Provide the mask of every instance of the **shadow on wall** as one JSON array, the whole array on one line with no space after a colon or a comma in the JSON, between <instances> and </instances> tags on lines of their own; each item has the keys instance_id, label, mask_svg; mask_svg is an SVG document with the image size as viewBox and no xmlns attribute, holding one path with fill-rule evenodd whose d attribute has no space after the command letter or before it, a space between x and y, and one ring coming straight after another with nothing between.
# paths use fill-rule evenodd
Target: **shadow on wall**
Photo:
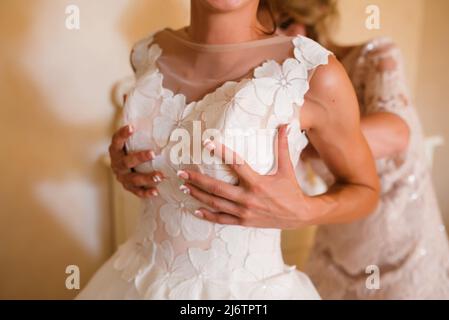
<instances>
[{"instance_id":1,"label":"shadow on wall","mask_svg":"<svg viewBox=\"0 0 449 320\"><path fill-rule=\"evenodd\" d=\"M44 92L24 67L21 54L27 49L27 39L33 32L32 17L40 2L6 0L0 3L1 37L6 49L1 51L0 98L0 132L3 139L0 163L2 174L0 185L0 233L2 237L0 249L0 299L55 299L72 298L76 292L65 289L66 265L77 264L82 271L81 280L85 282L84 274L91 274L105 257L101 254L110 246L109 231L103 213L107 211L107 175L102 165L86 153L86 145L103 140L104 130L101 126L65 123L50 110L54 110L48 97L52 92ZM94 230L95 235L86 234L84 230ZM49 61L36 61L36 63L45 65ZM67 110L68 117L77 110ZM42 73L42 77L51 77L51 74ZM61 86L53 90L65 90Z\"/></svg>"},{"instance_id":2,"label":"shadow on wall","mask_svg":"<svg viewBox=\"0 0 449 320\"><path fill-rule=\"evenodd\" d=\"M123 58L123 51L129 52L132 43L151 32L167 25L177 27L185 24L188 16L185 5L189 0L152 1L140 0L110 3L104 0L94 4L80 0L84 26L80 32L68 34L62 24L65 6L69 1L40 0L31 2L26 0L2 0L0 4L0 35L2 39L0 86L0 133L3 138L0 162L3 177L0 181L0 231L4 245L0 246L0 299L36 298L41 299L60 299L73 298L77 292L65 289L66 265L77 264L81 271L81 285L85 284L91 276L112 252L111 217L109 189L111 174L99 160L106 148L113 130L111 122L112 108L106 87L111 91L113 83L130 70L128 61ZM110 5L108 16L99 23L97 17L101 12L102 4ZM124 49L121 39L125 39L129 47ZM111 48L117 51L111 56ZM114 33L118 26L120 34Z\"/></svg>"}]
</instances>

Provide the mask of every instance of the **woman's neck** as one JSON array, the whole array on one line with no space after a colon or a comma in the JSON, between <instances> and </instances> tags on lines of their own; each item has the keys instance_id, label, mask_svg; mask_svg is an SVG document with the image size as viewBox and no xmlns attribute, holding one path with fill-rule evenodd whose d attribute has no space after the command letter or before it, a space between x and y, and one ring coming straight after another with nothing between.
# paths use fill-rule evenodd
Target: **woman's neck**
<instances>
[{"instance_id":1,"label":"woman's neck","mask_svg":"<svg viewBox=\"0 0 449 320\"><path fill-rule=\"evenodd\" d=\"M267 37L263 32L263 28L257 19L257 11L258 1L251 1L242 7L232 11L226 12L221 12L215 11L207 7L200 1L191 0L191 21L189 26L186 31L191 40L198 43L209 44L225 44L240 43L259 39Z\"/></svg>"}]
</instances>

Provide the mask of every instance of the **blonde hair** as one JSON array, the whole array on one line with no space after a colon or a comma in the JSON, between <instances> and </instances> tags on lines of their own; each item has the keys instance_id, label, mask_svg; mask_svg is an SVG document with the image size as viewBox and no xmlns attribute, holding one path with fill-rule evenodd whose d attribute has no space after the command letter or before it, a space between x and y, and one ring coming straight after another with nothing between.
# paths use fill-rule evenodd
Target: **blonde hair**
<instances>
[{"instance_id":1,"label":"blonde hair","mask_svg":"<svg viewBox=\"0 0 449 320\"><path fill-rule=\"evenodd\" d=\"M325 45L330 39L330 34L333 29L334 25L338 20L338 15L337 0L268 0L272 2L272 7L278 16L286 15L291 18L297 23L305 25L307 32L307 36Z\"/></svg>"}]
</instances>

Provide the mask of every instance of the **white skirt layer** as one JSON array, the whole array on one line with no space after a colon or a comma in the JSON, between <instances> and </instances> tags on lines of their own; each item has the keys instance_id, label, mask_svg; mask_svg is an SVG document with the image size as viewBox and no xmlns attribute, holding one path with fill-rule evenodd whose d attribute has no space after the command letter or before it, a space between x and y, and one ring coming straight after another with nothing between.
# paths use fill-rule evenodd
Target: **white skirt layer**
<instances>
[{"instance_id":1,"label":"white skirt layer","mask_svg":"<svg viewBox=\"0 0 449 320\"><path fill-rule=\"evenodd\" d=\"M213 292L204 290L200 295L200 299L209 300L217 300L225 298L227 300L237 299L238 300L249 300L253 299L262 300L318 300L320 297L310 280L305 274L297 270L290 269L285 272L257 282L247 282L243 281L237 282L229 282L223 289L224 292L230 292L229 288L232 287L232 294L224 298L223 292L219 292L215 295ZM117 254L116 253L99 269L89 282L76 298L78 300L140 300L144 299L153 300L157 300L161 297L142 296L138 291L133 281L126 281L121 276L121 272L114 268L114 264ZM187 295L186 299L197 299L198 297L188 297ZM279 288L285 288L280 295Z\"/></svg>"}]
</instances>

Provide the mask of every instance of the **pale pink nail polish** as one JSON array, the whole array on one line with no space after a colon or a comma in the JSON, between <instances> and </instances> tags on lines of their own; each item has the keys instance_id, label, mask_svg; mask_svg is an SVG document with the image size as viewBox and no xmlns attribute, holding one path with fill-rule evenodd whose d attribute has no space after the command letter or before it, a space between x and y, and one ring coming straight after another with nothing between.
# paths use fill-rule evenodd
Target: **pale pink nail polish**
<instances>
[{"instance_id":1,"label":"pale pink nail polish","mask_svg":"<svg viewBox=\"0 0 449 320\"><path fill-rule=\"evenodd\" d=\"M184 180L188 180L189 178L189 177L188 173L182 170L178 170L180 171L177 171L177 176L182 179Z\"/></svg>"},{"instance_id":2,"label":"pale pink nail polish","mask_svg":"<svg viewBox=\"0 0 449 320\"><path fill-rule=\"evenodd\" d=\"M179 188L181 192L185 193L184 194L188 195L190 194L190 190L187 186L183 185L182 184Z\"/></svg>"},{"instance_id":3,"label":"pale pink nail polish","mask_svg":"<svg viewBox=\"0 0 449 320\"><path fill-rule=\"evenodd\" d=\"M212 151L216 149L216 147L214 143L209 139L206 139L203 144L205 148L209 151Z\"/></svg>"},{"instance_id":4,"label":"pale pink nail polish","mask_svg":"<svg viewBox=\"0 0 449 320\"><path fill-rule=\"evenodd\" d=\"M204 214L199 210L196 210L194 213L195 216L202 219L204 218Z\"/></svg>"},{"instance_id":5,"label":"pale pink nail polish","mask_svg":"<svg viewBox=\"0 0 449 320\"><path fill-rule=\"evenodd\" d=\"M132 125L128 125L128 130L129 134L132 134L134 131L134 129Z\"/></svg>"},{"instance_id":6,"label":"pale pink nail polish","mask_svg":"<svg viewBox=\"0 0 449 320\"><path fill-rule=\"evenodd\" d=\"M151 193L153 196L157 197L159 194L157 190L152 190Z\"/></svg>"}]
</instances>

